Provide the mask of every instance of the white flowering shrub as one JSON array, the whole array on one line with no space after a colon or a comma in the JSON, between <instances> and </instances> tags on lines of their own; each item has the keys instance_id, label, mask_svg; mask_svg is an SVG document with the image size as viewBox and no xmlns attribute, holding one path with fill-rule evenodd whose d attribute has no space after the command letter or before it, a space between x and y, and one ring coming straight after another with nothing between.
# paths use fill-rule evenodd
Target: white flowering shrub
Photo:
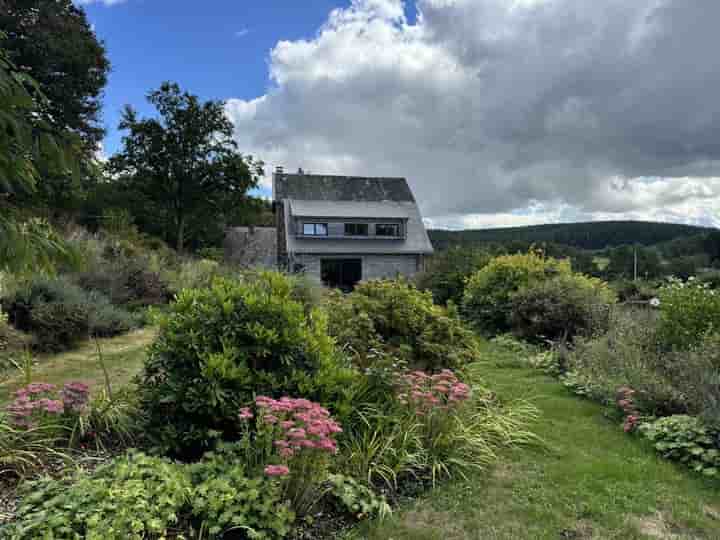
<instances>
[{"instance_id":1,"label":"white flowering shrub","mask_svg":"<svg viewBox=\"0 0 720 540\"><path fill-rule=\"evenodd\" d=\"M698 344L706 333L714 331L720 331L720 292L709 287L709 285L692 278L686 281L675 279L670 280L660 293L659 303L660 315L658 334L660 345L666 348L676 348L685 349Z\"/></svg>"}]
</instances>

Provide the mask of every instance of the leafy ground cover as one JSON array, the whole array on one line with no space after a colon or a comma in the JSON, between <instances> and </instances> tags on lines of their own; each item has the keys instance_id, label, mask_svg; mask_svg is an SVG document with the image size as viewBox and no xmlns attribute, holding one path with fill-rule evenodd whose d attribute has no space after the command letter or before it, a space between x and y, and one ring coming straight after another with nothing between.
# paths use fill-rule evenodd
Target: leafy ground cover
<instances>
[{"instance_id":1,"label":"leafy ground cover","mask_svg":"<svg viewBox=\"0 0 720 540\"><path fill-rule=\"evenodd\" d=\"M717 485L660 458L644 441L625 435L618 422L604 417L601 406L571 395L561 384L537 370L524 367L515 354L485 344L483 354L487 383L503 398L528 398L540 408L541 414L532 428L545 442L545 447L512 450L490 476L480 475L465 482L457 482L438 488L394 514L391 519L366 525L350 534L351 539L387 540L520 539L720 539L720 492Z\"/></svg>"},{"instance_id":2,"label":"leafy ground cover","mask_svg":"<svg viewBox=\"0 0 720 540\"><path fill-rule=\"evenodd\" d=\"M76 349L58 354L46 354L37 356L32 369L32 379L59 385L69 381L80 380L88 384L91 389L103 387L104 375L98 357L95 341L87 341ZM141 370L146 355L145 350L156 335L156 329L149 327L116 337L98 340L113 388L119 388L126 384ZM9 402L13 392L25 384L23 373L16 371L6 379L0 381L0 405Z\"/></svg>"}]
</instances>

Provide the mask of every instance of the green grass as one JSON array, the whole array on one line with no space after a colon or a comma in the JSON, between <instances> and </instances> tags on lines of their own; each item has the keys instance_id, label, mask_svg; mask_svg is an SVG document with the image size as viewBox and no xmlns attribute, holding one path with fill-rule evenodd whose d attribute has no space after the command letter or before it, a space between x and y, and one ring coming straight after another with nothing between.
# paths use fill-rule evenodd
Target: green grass
<instances>
[{"instance_id":1,"label":"green grass","mask_svg":"<svg viewBox=\"0 0 720 540\"><path fill-rule=\"evenodd\" d=\"M571 395L556 381L535 370L517 366L519 362L489 348L484 357L487 384L503 398L528 398L540 408L541 416L533 429L546 443L545 448L531 448L508 452L493 471L465 482L456 482L434 490L382 523L370 523L351 533L349 538L374 540L537 539L720 539L720 487L660 458L641 440L624 434L619 424L604 417L602 407Z\"/></svg>"},{"instance_id":2,"label":"green grass","mask_svg":"<svg viewBox=\"0 0 720 540\"><path fill-rule=\"evenodd\" d=\"M104 386L104 379L102 369L98 360L96 345L93 341L88 341L76 349L59 354L38 356L32 368L32 380L36 382L47 382L60 385L69 381L84 381L92 388ZM145 350L156 334L155 328L146 328L113 338L101 339L100 342L105 364L113 387L118 388L128 383L141 369L145 356ZM17 371L0 382L0 404L10 401L14 391L24 385L24 374Z\"/></svg>"}]
</instances>

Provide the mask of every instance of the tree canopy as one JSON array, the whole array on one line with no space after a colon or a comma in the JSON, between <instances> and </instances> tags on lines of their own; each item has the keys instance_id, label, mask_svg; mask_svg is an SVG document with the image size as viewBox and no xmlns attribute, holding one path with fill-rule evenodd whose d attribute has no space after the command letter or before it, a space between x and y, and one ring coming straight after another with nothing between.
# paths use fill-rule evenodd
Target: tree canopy
<instances>
[{"instance_id":1,"label":"tree canopy","mask_svg":"<svg viewBox=\"0 0 720 540\"><path fill-rule=\"evenodd\" d=\"M148 100L157 110L159 116L151 118L139 118L135 110L129 106L125 108L119 128L128 132L122 139L123 149L110 159L110 170L120 184L135 195L133 213L148 225L154 225L169 243L174 244L181 252L188 245L197 245L208 235L222 230L249 201L248 190L256 186L262 171L262 163L240 153L233 138L233 124L226 115L223 101L202 101L195 95L182 91L177 84L167 82L148 95Z\"/></svg>"},{"instance_id":2,"label":"tree canopy","mask_svg":"<svg viewBox=\"0 0 720 540\"><path fill-rule=\"evenodd\" d=\"M72 176L75 167L78 144L77 137L66 131L60 131L46 122L38 112L47 102L36 81L20 70L10 59L6 51L0 47L0 270L22 270L28 267L49 266L53 259L67 255L67 250L47 223L28 214L19 202L37 192L41 179L40 170L50 171L59 175ZM3 37L0 32L0 44Z\"/></svg>"}]
</instances>

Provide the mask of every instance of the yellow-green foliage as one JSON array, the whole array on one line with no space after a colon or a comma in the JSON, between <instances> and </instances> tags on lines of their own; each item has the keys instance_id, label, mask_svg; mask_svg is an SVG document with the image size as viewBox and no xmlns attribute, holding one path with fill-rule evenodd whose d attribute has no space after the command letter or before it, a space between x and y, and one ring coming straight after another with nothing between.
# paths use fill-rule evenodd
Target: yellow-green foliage
<instances>
[{"instance_id":1,"label":"yellow-green foliage","mask_svg":"<svg viewBox=\"0 0 720 540\"><path fill-rule=\"evenodd\" d=\"M481 329L491 332L505 332L511 329L510 317L513 295L523 288L559 275L567 275L572 272L570 262L544 257L541 252L531 251L526 254L505 255L495 258L484 267L469 278L463 298L463 311L467 318Z\"/></svg>"},{"instance_id":2,"label":"yellow-green foliage","mask_svg":"<svg viewBox=\"0 0 720 540\"><path fill-rule=\"evenodd\" d=\"M454 312L434 304L431 292L418 290L414 285L403 279L392 280L387 279L364 282L357 286L352 294L331 296L327 308L330 318L330 332L342 348L351 352L362 368L372 363L377 351L382 351L404 359L409 363L431 370L447 367L459 367L476 358L477 344L473 333L466 328Z\"/></svg>"}]
</instances>

